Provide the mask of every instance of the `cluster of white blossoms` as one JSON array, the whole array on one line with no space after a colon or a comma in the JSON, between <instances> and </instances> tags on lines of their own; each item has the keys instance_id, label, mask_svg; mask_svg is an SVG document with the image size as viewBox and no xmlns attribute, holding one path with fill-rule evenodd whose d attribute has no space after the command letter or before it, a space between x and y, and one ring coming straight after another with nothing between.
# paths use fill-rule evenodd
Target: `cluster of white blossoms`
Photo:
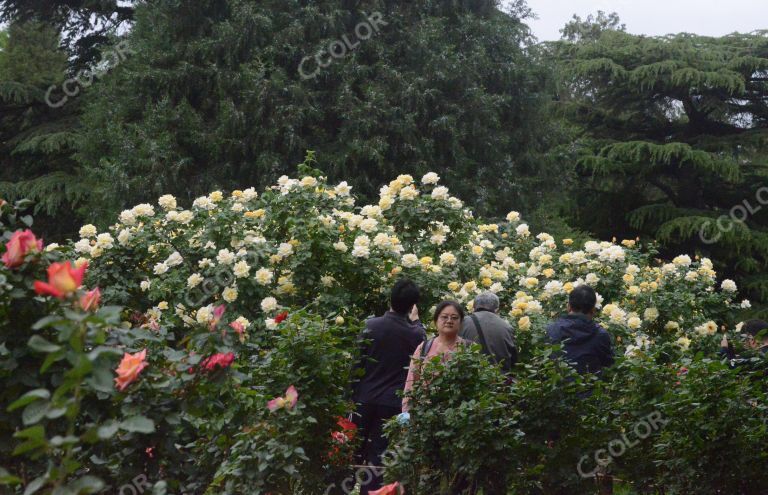
<instances>
[{"instance_id":1,"label":"cluster of white blossoms","mask_svg":"<svg viewBox=\"0 0 768 495\"><path fill-rule=\"evenodd\" d=\"M260 324L276 329L275 310L306 305L306 293L320 299L326 294L363 299L386 291L399 276L413 277L431 293L457 300L469 308L476 295L488 290L499 296L503 311L520 331L543 330L545 323L565 310L568 293L584 283L598 290L598 321L624 337L622 344L631 356L639 355L662 336L686 349L696 339L712 337L712 322L702 307L678 307L679 293L716 294L729 304L737 289L734 281L724 280L717 291L712 261L681 255L661 266L650 266L632 239L620 242L559 240L545 232L533 234L519 212L513 211L497 222L480 221L442 184L437 173L427 173L417 183L411 175L401 175L381 188L378 203L356 207L349 184L328 185L324 177L281 178L261 196L252 188L225 194L219 190L198 198L185 210L172 195L161 196L156 207L144 203L122 213L110 232L99 233L93 225L84 225L73 247L83 261L99 258L116 249L135 258L137 290L154 300L146 314L156 322L176 315L185 326L209 325L218 303L235 309L234 315L263 313ZM362 270L378 274L365 289L351 283ZM601 293L611 295L605 306ZM163 311L171 303L176 313ZM739 304L748 309L749 300Z\"/></svg>"}]
</instances>

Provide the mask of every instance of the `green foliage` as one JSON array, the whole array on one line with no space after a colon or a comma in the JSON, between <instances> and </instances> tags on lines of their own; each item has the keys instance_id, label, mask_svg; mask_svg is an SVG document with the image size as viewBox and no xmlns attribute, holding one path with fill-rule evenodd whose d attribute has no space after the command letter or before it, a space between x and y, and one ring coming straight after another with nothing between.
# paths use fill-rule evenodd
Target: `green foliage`
<instances>
[{"instance_id":1,"label":"green foliage","mask_svg":"<svg viewBox=\"0 0 768 495\"><path fill-rule=\"evenodd\" d=\"M505 385L505 377L475 348L458 350L446 364L436 357L424 363L420 370L420 377L409 396L411 420L406 426L401 426L394 419L388 427L394 463L387 472L388 477L406 484L409 493L458 493L459 489L475 486L489 490L507 485L509 477L518 469L521 461L518 455L523 434L518 427L520 411L509 409L510 400Z\"/></svg>"},{"instance_id":2,"label":"green foliage","mask_svg":"<svg viewBox=\"0 0 768 495\"><path fill-rule=\"evenodd\" d=\"M254 353L250 360L251 388L240 388L233 399L236 404L254 404L240 413L247 426L233 433L231 448L221 451L221 462L206 493L290 493L323 494L328 480L347 471L347 466L332 465L330 455L335 443L329 433L337 428L336 420L350 414L350 404L344 400L350 377L352 357L345 349L353 347L349 334L308 313L298 312L291 315L291 320L272 341L273 345L265 345L258 354ZM266 400L282 395L286 389L294 384L298 388L299 402L294 409L271 412L263 406ZM254 391L263 401L253 401ZM315 438L314 442L306 442L310 438Z\"/></svg>"},{"instance_id":3,"label":"green foliage","mask_svg":"<svg viewBox=\"0 0 768 495\"><path fill-rule=\"evenodd\" d=\"M25 198L36 202L35 211L38 215L38 224L49 238L61 239L73 229L78 220L73 213L74 206L91 191L92 184L79 175L72 156L77 144L77 100L59 108L52 108L49 104L52 100L47 92L65 82L67 66L67 54L57 46L59 39L56 31L43 23L31 21L26 23L14 23L8 28L6 47L0 53L0 144L0 197L13 201Z\"/></svg>"},{"instance_id":4,"label":"green foliage","mask_svg":"<svg viewBox=\"0 0 768 495\"><path fill-rule=\"evenodd\" d=\"M515 185L519 177L540 177L534 154L544 139L533 131L545 125L538 110L544 72L532 65L527 28L521 21L528 11L519 3L503 14L492 0L441 5L430 2L358 2L354 6L332 2L268 2L259 4L230 0L205 1L192 11L170 1L143 3L136 8L136 22L127 39L135 53L101 84L84 118L86 132L79 160L102 185L92 199L93 209L104 213L166 193L189 199L214 187L263 186L302 159L307 149L318 151L324 170L331 179L346 178L362 195L370 197L381 182L404 169L416 175L432 170L452 180L464 197L476 197L482 211L497 211L536 195ZM305 80L298 69L305 56L310 58L301 71L314 74L313 55L345 36L355 43L355 28L362 23L377 29L357 47Z\"/></svg>"},{"instance_id":5,"label":"green foliage","mask_svg":"<svg viewBox=\"0 0 768 495\"><path fill-rule=\"evenodd\" d=\"M764 184L768 163L765 151L768 138L766 69L768 65L768 33L735 34L716 39L685 34L656 37L634 36L618 27L618 19L602 16L584 21L577 19L564 30L564 40L548 45L549 52L559 63L561 85L558 112L581 130L573 153L583 178L569 218L575 226L603 236L648 237L661 241L665 257L681 250L694 250L715 260L718 267L731 276L754 282L768 265L760 239L765 235L768 223L765 206L760 203L759 188ZM748 294L759 302L765 302L764 293L755 289Z\"/></svg>"}]
</instances>

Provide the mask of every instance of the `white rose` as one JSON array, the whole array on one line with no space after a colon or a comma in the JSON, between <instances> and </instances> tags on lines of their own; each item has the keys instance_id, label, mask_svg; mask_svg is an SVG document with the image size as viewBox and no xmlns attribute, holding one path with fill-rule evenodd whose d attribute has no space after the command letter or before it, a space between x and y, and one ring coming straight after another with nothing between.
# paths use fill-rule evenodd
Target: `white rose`
<instances>
[{"instance_id":1,"label":"white rose","mask_svg":"<svg viewBox=\"0 0 768 495\"><path fill-rule=\"evenodd\" d=\"M725 279L721 284L721 289L726 292L730 292L735 293L737 290L737 286L735 282L734 281L729 279Z\"/></svg>"},{"instance_id":2,"label":"white rose","mask_svg":"<svg viewBox=\"0 0 768 495\"><path fill-rule=\"evenodd\" d=\"M168 258L165 262L169 267L172 267L177 266L183 263L183 259L179 252L174 251Z\"/></svg>"},{"instance_id":3,"label":"white rose","mask_svg":"<svg viewBox=\"0 0 768 495\"><path fill-rule=\"evenodd\" d=\"M235 255L227 249L223 249L218 252L217 259L218 262L225 265L232 264L235 260Z\"/></svg>"},{"instance_id":4,"label":"white rose","mask_svg":"<svg viewBox=\"0 0 768 495\"><path fill-rule=\"evenodd\" d=\"M278 308L278 304L277 300L273 297L267 297L262 300L260 305L263 312L270 312L275 310Z\"/></svg>"},{"instance_id":5,"label":"white rose","mask_svg":"<svg viewBox=\"0 0 768 495\"><path fill-rule=\"evenodd\" d=\"M153 206L145 203L137 205L132 209L132 213L137 217L144 216L155 216L155 211Z\"/></svg>"},{"instance_id":6,"label":"white rose","mask_svg":"<svg viewBox=\"0 0 768 495\"><path fill-rule=\"evenodd\" d=\"M175 197L169 194L167 194L160 197L158 201L159 206L160 206L166 211L175 209L177 206L177 202Z\"/></svg>"},{"instance_id":7,"label":"white rose","mask_svg":"<svg viewBox=\"0 0 768 495\"><path fill-rule=\"evenodd\" d=\"M378 221L372 218L366 218L360 222L359 228L365 232L370 233L374 231L378 225Z\"/></svg>"},{"instance_id":8,"label":"white rose","mask_svg":"<svg viewBox=\"0 0 768 495\"><path fill-rule=\"evenodd\" d=\"M429 184L436 184L440 179L440 178L437 174L433 172L429 172L422 177L421 182L426 185Z\"/></svg>"},{"instance_id":9,"label":"white rose","mask_svg":"<svg viewBox=\"0 0 768 495\"><path fill-rule=\"evenodd\" d=\"M302 178L300 183L302 187L309 188L316 187L318 182L316 178L310 176L306 176Z\"/></svg>"},{"instance_id":10,"label":"white rose","mask_svg":"<svg viewBox=\"0 0 768 495\"><path fill-rule=\"evenodd\" d=\"M238 296L238 292L236 288L234 287L226 287L222 293L222 297L226 302L231 303L237 300Z\"/></svg>"},{"instance_id":11,"label":"white rose","mask_svg":"<svg viewBox=\"0 0 768 495\"><path fill-rule=\"evenodd\" d=\"M281 257L286 257L292 254L293 252L293 246L289 243L281 243L279 247L278 248L277 255Z\"/></svg>"},{"instance_id":12,"label":"white rose","mask_svg":"<svg viewBox=\"0 0 768 495\"><path fill-rule=\"evenodd\" d=\"M352 187L348 185L346 181L339 183L334 189L334 191L337 195L342 197L349 196Z\"/></svg>"},{"instance_id":13,"label":"white rose","mask_svg":"<svg viewBox=\"0 0 768 495\"><path fill-rule=\"evenodd\" d=\"M91 249L90 241L89 240L84 238L78 241L74 244L74 248L76 252L81 253L90 253Z\"/></svg>"},{"instance_id":14,"label":"white rose","mask_svg":"<svg viewBox=\"0 0 768 495\"><path fill-rule=\"evenodd\" d=\"M119 218L120 222L121 222L126 225L131 226L135 224L136 220L134 213L130 210L125 210L120 214Z\"/></svg>"},{"instance_id":15,"label":"white rose","mask_svg":"<svg viewBox=\"0 0 768 495\"><path fill-rule=\"evenodd\" d=\"M399 194L399 198L402 200L414 200L419 194L415 187L409 186L402 189Z\"/></svg>"},{"instance_id":16,"label":"white rose","mask_svg":"<svg viewBox=\"0 0 768 495\"><path fill-rule=\"evenodd\" d=\"M268 285L272 281L273 277L273 273L269 270L265 268L260 268L255 275L255 281L261 285Z\"/></svg>"},{"instance_id":17,"label":"white rose","mask_svg":"<svg viewBox=\"0 0 768 495\"><path fill-rule=\"evenodd\" d=\"M451 266L456 264L456 256L451 253L447 252L441 254L439 260L440 258L440 264L443 265L447 266Z\"/></svg>"},{"instance_id":18,"label":"white rose","mask_svg":"<svg viewBox=\"0 0 768 495\"><path fill-rule=\"evenodd\" d=\"M87 225L82 226L79 231L79 235L83 238L87 238L95 236L97 234L97 230L95 226L91 224L87 224Z\"/></svg>"},{"instance_id":19,"label":"white rose","mask_svg":"<svg viewBox=\"0 0 768 495\"><path fill-rule=\"evenodd\" d=\"M402 256L401 261L402 265L408 268L411 268L419 265L419 258L415 254L409 253Z\"/></svg>"},{"instance_id":20,"label":"white rose","mask_svg":"<svg viewBox=\"0 0 768 495\"><path fill-rule=\"evenodd\" d=\"M449 196L449 191L447 187L443 186L438 186L432 191L431 196L433 199L440 200L447 200Z\"/></svg>"},{"instance_id":21,"label":"white rose","mask_svg":"<svg viewBox=\"0 0 768 495\"><path fill-rule=\"evenodd\" d=\"M250 267L246 261L239 261L234 265L233 270L234 275L238 278L243 278L248 276L250 271Z\"/></svg>"},{"instance_id":22,"label":"white rose","mask_svg":"<svg viewBox=\"0 0 768 495\"><path fill-rule=\"evenodd\" d=\"M127 229L123 229L119 232L117 240L120 245L124 246L128 244L132 237L132 236L131 232Z\"/></svg>"},{"instance_id":23,"label":"white rose","mask_svg":"<svg viewBox=\"0 0 768 495\"><path fill-rule=\"evenodd\" d=\"M191 275L190 275L187 280L187 284L189 288L193 288L200 284L204 279L199 273L195 273Z\"/></svg>"},{"instance_id":24,"label":"white rose","mask_svg":"<svg viewBox=\"0 0 768 495\"><path fill-rule=\"evenodd\" d=\"M653 307L652 307L645 310L643 315L646 320L651 321L655 321L659 316L659 312L657 308Z\"/></svg>"}]
</instances>

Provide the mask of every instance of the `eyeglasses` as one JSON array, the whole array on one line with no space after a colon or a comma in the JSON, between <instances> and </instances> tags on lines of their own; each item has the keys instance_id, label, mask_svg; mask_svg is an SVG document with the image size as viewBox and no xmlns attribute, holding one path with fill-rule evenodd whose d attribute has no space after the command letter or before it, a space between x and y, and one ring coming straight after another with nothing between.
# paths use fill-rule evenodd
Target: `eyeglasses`
<instances>
[{"instance_id":1,"label":"eyeglasses","mask_svg":"<svg viewBox=\"0 0 768 495\"><path fill-rule=\"evenodd\" d=\"M451 321L455 322L460 320L460 317L458 316L454 316L442 315L437 319L444 322Z\"/></svg>"}]
</instances>

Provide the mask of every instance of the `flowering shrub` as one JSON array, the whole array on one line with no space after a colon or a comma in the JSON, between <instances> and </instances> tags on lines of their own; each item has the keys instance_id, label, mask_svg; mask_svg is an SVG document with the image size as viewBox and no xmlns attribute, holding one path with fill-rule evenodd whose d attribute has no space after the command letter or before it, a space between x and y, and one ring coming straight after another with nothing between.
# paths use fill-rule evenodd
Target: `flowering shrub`
<instances>
[{"instance_id":1,"label":"flowering shrub","mask_svg":"<svg viewBox=\"0 0 768 495\"><path fill-rule=\"evenodd\" d=\"M71 493L116 492L141 476L157 493L323 493L343 476L356 440L341 420L353 409L347 394L361 318L385 310L388 291L398 277L409 276L423 288L422 313L443 298L457 299L470 308L475 295L487 289L497 293L516 332L523 367L516 371L517 384L505 389L496 370L470 351L449 364L443 388L416 390L435 410L414 408L414 422L424 428L395 433L411 450L412 465L395 465L392 472L418 488L414 493L435 493L417 475L449 486L440 470L488 485L501 468L482 456L491 451L513 464L515 486L522 490L581 486L575 467L586 448L619 433L649 407L675 403L669 394L689 386L672 387L681 363L696 363L716 351L721 329L734 333L730 310L740 307L733 281L717 282L711 261L682 255L667 263L654 259L655 253L633 241L584 243L533 233L515 211L496 223L478 219L430 173L419 180L404 174L382 188L378 204L358 206L347 184L329 185L309 161L300 167L301 179L282 178L268 190L215 191L184 206L170 196L126 210L105 232L86 224L71 245L46 245L32 232L30 219L8 204L0 207L4 246L0 271L0 374L3 402L12 406L0 414L2 470L0 481L33 492L68 487ZM570 369L548 358L543 325L563 311L568 292L583 282L594 286L600 295L599 321L612 333L623 358L599 385L573 375ZM631 479L694 480L701 469L679 453L683 443L668 442L658 460L674 454L691 476L677 478L647 462L613 465ZM733 402L762 400L765 392L757 386L736 388ZM452 440L440 446L426 441L435 431ZM766 434L757 432L738 448L757 446ZM765 418L765 409L753 408L758 421ZM665 411L680 416L681 404ZM576 426L551 430L554 423ZM470 457L461 467L453 459Z\"/></svg>"},{"instance_id":2,"label":"flowering shrub","mask_svg":"<svg viewBox=\"0 0 768 495\"><path fill-rule=\"evenodd\" d=\"M276 317L286 308L310 305L327 314L370 314L385 309L387 290L399 276L412 277L424 290L427 309L442 298L455 298L470 307L475 295L487 289L496 293L520 334L539 333L547 321L563 311L568 292L583 282L594 286L600 295L600 322L614 334L622 351L634 355L648 350L653 344L672 341L685 350L711 348L720 340L714 335L722 324L728 324L728 310L737 308L735 283L725 279L718 288L711 261L681 255L668 264L656 263L633 239L617 243L589 241L578 247L569 239L556 240L546 232L534 235L516 212L510 212L504 222L488 223L479 220L432 174L425 175L419 183L405 174L382 188L379 203L358 208L347 184L328 185L318 172L304 165L302 179L281 178L278 184L260 193L251 188L225 196L220 190L196 199L189 208L182 208L174 197L163 196L157 205L142 204L124 212L108 232L100 233L92 226L82 227L80 240L73 244L76 255L91 263L90 278L105 288L105 298L140 310L148 323L182 329L211 322L215 305L227 304L228 323L241 322L244 338L261 336L277 327Z\"/></svg>"}]
</instances>

